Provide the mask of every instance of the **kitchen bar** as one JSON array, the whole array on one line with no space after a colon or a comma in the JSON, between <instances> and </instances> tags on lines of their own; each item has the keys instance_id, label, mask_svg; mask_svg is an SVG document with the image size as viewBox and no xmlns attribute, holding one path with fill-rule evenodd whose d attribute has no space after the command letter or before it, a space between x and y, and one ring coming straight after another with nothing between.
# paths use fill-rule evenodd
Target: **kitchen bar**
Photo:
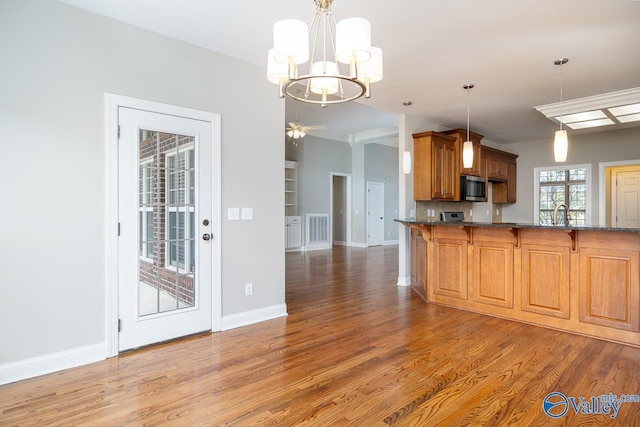
<instances>
[{"instance_id":1,"label":"kitchen bar","mask_svg":"<svg viewBox=\"0 0 640 427\"><path fill-rule=\"evenodd\" d=\"M447 306L640 347L640 229L579 226L541 226L529 224L424 221L413 219L396 219L411 230L411 287L426 301Z\"/></svg>"}]
</instances>

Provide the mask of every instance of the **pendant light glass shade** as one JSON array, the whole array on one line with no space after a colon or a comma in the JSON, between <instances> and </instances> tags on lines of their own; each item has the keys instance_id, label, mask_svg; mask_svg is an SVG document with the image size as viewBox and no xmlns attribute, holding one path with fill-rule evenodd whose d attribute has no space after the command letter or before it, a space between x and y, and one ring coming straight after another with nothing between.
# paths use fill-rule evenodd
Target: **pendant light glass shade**
<instances>
[{"instance_id":1,"label":"pendant light glass shade","mask_svg":"<svg viewBox=\"0 0 640 427\"><path fill-rule=\"evenodd\" d=\"M473 145L472 141L468 140L463 143L463 149L462 153L463 159L463 168L468 169L473 167L474 154L473 149Z\"/></svg>"},{"instance_id":2,"label":"pendant light glass shade","mask_svg":"<svg viewBox=\"0 0 640 427\"><path fill-rule=\"evenodd\" d=\"M409 151L404 151L403 156L403 170L404 174L409 174L411 173L412 163L411 152Z\"/></svg>"},{"instance_id":3,"label":"pendant light glass shade","mask_svg":"<svg viewBox=\"0 0 640 427\"><path fill-rule=\"evenodd\" d=\"M568 139L566 130L559 130L555 132L554 145L554 157L556 162L565 162L567 158L568 148Z\"/></svg>"}]
</instances>

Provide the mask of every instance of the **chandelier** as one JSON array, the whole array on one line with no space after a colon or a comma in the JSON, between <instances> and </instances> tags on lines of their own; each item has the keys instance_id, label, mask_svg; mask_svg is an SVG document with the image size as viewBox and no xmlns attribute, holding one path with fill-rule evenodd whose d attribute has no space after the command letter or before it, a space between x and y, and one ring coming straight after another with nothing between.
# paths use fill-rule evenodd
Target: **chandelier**
<instances>
[{"instance_id":1,"label":"chandelier","mask_svg":"<svg viewBox=\"0 0 640 427\"><path fill-rule=\"evenodd\" d=\"M382 80L383 74L382 49L371 46L370 23L365 19L357 17L344 19L336 23L331 6L333 0L314 0L316 7L315 14L310 26L301 21L293 19L280 20L274 24L274 47L268 51L267 78L270 82L279 85L279 97L287 96L298 101L326 106L351 101L364 96L370 98L370 84Z\"/></svg>"}]
</instances>

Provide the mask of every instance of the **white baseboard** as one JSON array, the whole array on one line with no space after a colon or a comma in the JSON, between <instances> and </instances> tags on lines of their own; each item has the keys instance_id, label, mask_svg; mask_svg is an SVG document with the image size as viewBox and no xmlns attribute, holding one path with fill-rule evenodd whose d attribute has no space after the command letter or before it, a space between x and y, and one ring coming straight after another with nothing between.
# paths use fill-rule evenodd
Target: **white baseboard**
<instances>
[{"instance_id":1,"label":"white baseboard","mask_svg":"<svg viewBox=\"0 0 640 427\"><path fill-rule=\"evenodd\" d=\"M397 245L399 244L399 240L387 240L389 241L384 241L384 245L386 246L387 245Z\"/></svg>"},{"instance_id":2,"label":"white baseboard","mask_svg":"<svg viewBox=\"0 0 640 427\"><path fill-rule=\"evenodd\" d=\"M343 241L333 241L333 245L340 246L348 246L347 242Z\"/></svg>"},{"instance_id":3,"label":"white baseboard","mask_svg":"<svg viewBox=\"0 0 640 427\"><path fill-rule=\"evenodd\" d=\"M222 317L222 325L221 330L223 331L249 325L276 318L287 316L287 309L286 304L278 305L236 314Z\"/></svg>"},{"instance_id":4,"label":"white baseboard","mask_svg":"<svg viewBox=\"0 0 640 427\"><path fill-rule=\"evenodd\" d=\"M399 276L397 286L405 287L411 285L411 278L409 277L405 277Z\"/></svg>"},{"instance_id":5,"label":"white baseboard","mask_svg":"<svg viewBox=\"0 0 640 427\"><path fill-rule=\"evenodd\" d=\"M306 246L301 250L306 251L325 250L330 249L333 247L329 244L324 244L322 245L318 245Z\"/></svg>"},{"instance_id":6,"label":"white baseboard","mask_svg":"<svg viewBox=\"0 0 640 427\"><path fill-rule=\"evenodd\" d=\"M106 343L102 343L93 345L28 359L3 365L0 365L0 385L22 380L92 363L106 359L107 355Z\"/></svg>"},{"instance_id":7,"label":"white baseboard","mask_svg":"<svg viewBox=\"0 0 640 427\"><path fill-rule=\"evenodd\" d=\"M351 245L353 247L363 248L367 248L369 246L366 243L352 242Z\"/></svg>"}]
</instances>

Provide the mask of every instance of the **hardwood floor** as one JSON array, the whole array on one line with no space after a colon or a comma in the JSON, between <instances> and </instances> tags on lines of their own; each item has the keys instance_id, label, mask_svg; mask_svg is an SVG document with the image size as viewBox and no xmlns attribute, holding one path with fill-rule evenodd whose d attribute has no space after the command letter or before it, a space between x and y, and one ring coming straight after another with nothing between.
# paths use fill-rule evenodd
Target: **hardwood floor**
<instances>
[{"instance_id":1,"label":"hardwood floor","mask_svg":"<svg viewBox=\"0 0 640 427\"><path fill-rule=\"evenodd\" d=\"M640 425L640 403L623 403L616 416L575 413L570 404L567 414L555 421L543 412L542 404L547 393L556 392L590 402L593 395L640 395L640 349L429 304L408 288L397 287L397 247L379 247L364 249L338 247L331 251L287 254L287 300L289 316L245 327L144 349L94 364L0 387L0 425L236 425L240 426L267 425L433 426L438 425Z\"/></svg>"}]
</instances>

